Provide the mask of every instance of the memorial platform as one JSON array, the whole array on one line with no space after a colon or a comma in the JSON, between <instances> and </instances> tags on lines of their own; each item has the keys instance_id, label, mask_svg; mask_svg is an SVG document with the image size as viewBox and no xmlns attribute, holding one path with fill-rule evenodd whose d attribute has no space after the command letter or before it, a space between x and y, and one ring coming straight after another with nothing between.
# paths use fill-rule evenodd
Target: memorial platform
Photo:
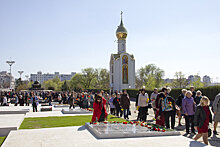
<instances>
[{"instance_id":1,"label":"memorial platform","mask_svg":"<svg viewBox=\"0 0 220 147\"><path fill-rule=\"evenodd\" d=\"M82 109L81 109L78 107L77 107L73 109L63 109L60 111L64 114L92 114L93 112L88 110Z\"/></svg>"}]
</instances>

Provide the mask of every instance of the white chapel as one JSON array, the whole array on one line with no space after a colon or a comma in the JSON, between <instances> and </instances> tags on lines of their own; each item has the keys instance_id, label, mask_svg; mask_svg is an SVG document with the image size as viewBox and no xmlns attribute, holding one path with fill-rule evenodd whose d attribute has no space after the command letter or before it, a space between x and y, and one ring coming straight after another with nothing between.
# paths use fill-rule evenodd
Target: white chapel
<instances>
[{"instance_id":1,"label":"white chapel","mask_svg":"<svg viewBox=\"0 0 220 147\"><path fill-rule=\"evenodd\" d=\"M121 14L121 21L116 31L116 34L118 41L117 40L118 46L118 53L114 54L111 54L110 61L110 87L112 91L121 91L122 89L126 89L135 88L135 60L133 55L126 52L126 45L127 31L125 27L124 26L122 18L122 12Z\"/></svg>"}]
</instances>

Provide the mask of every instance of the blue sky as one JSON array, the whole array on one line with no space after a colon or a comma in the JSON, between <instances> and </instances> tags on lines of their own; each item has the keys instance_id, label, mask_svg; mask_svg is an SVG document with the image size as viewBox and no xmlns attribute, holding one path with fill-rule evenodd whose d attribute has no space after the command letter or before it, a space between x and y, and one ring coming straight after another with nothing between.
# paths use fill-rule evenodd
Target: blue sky
<instances>
[{"instance_id":1,"label":"blue sky","mask_svg":"<svg viewBox=\"0 0 220 147\"><path fill-rule=\"evenodd\" d=\"M115 32L120 22L120 11L123 11L123 18L124 24L128 31L127 44L127 52L134 54L136 61L136 70L148 64L154 64L165 71L165 77L173 78L174 72L181 71L187 76L191 74L210 75L215 81L218 76L220 82L220 70L219 66L220 60L220 0L186 0L182 1L178 0L113 0L109 1L105 0L23 0L0 0L0 51L1 55L0 62L0 70L8 70L9 68L5 61L11 59L15 60L16 64L12 68L14 77L19 77L17 70L24 70L24 75L35 73L40 70L44 73L53 73L58 70L61 73L69 73L73 71L80 72L82 68L90 67L99 68L109 68L110 53L117 53L117 46Z\"/></svg>"}]
</instances>

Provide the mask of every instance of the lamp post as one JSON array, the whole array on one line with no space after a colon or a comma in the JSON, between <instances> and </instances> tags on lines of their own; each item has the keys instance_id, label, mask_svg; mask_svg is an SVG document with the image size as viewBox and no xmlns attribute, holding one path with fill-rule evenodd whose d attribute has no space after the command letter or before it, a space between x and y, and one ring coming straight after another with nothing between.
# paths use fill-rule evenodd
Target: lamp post
<instances>
[{"instance_id":1,"label":"lamp post","mask_svg":"<svg viewBox=\"0 0 220 147\"><path fill-rule=\"evenodd\" d=\"M14 61L10 60L12 61L6 61L6 62L10 67L10 74L9 87L11 90L11 81L12 77L11 70L11 66L16 62Z\"/></svg>"},{"instance_id":2,"label":"lamp post","mask_svg":"<svg viewBox=\"0 0 220 147\"><path fill-rule=\"evenodd\" d=\"M20 80L21 78L21 77L24 72L25 71L18 71L18 72L20 75Z\"/></svg>"},{"instance_id":3,"label":"lamp post","mask_svg":"<svg viewBox=\"0 0 220 147\"><path fill-rule=\"evenodd\" d=\"M29 75L25 75L25 76L28 82Z\"/></svg>"}]
</instances>

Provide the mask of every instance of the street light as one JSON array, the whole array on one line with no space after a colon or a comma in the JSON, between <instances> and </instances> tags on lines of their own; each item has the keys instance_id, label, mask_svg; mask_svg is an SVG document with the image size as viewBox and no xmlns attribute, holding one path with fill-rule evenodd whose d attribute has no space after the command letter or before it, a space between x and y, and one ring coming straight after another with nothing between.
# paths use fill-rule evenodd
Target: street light
<instances>
[{"instance_id":1,"label":"street light","mask_svg":"<svg viewBox=\"0 0 220 147\"><path fill-rule=\"evenodd\" d=\"M6 61L7 65L8 63L10 67L10 74L9 87L11 90L11 83L12 77L11 70L11 66L16 62L14 61L10 60L12 61Z\"/></svg>"},{"instance_id":2,"label":"street light","mask_svg":"<svg viewBox=\"0 0 220 147\"><path fill-rule=\"evenodd\" d=\"M18 73L20 74L20 78L21 80L21 75L25 72L23 71L18 71Z\"/></svg>"},{"instance_id":3,"label":"street light","mask_svg":"<svg viewBox=\"0 0 220 147\"><path fill-rule=\"evenodd\" d=\"M28 82L29 75L25 75L25 76Z\"/></svg>"}]
</instances>

